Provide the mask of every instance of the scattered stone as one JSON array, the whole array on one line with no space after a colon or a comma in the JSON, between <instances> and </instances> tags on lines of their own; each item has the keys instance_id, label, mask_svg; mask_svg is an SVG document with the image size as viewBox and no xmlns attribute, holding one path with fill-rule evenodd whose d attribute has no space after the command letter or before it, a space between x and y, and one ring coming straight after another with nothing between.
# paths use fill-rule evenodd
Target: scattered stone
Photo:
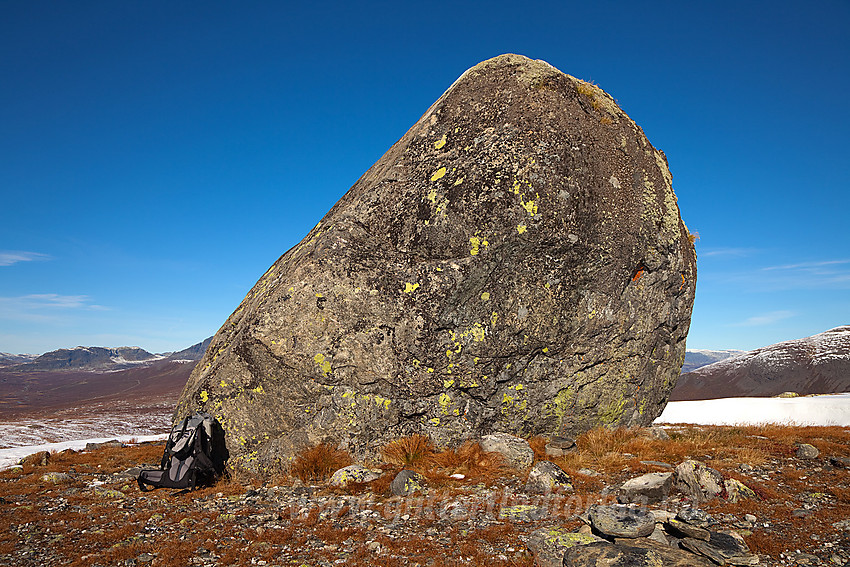
<instances>
[{"instance_id":1,"label":"scattered stone","mask_svg":"<svg viewBox=\"0 0 850 567\"><path fill-rule=\"evenodd\" d=\"M758 518L754 515L749 513L744 515L744 520L752 524L756 522Z\"/></svg>"},{"instance_id":2,"label":"scattered stone","mask_svg":"<svg viewBox=\"0 0 850 567\"><path fill-rule=\"evenodd\" d=\"M390 488L393 495L398 496L405 496L424 489L425 477L419 473L409 470L401 470L396 476L392 482Z\"/></svg>"},{"instance_id":3,"label":"scattered stone","mask_svg":"<svg viewBox=\"0 0 850 567\"><path fill-rule=\"evenodd\" d=\"M534 459L534 453L527 441L518 437L505 433L497 433L483 436L479 442L482 450L486 452L495 452L501 454L509 465L518 470L522 470L528 468L532 463Z\"/></svg>"},{"instance_id":4,"label":"scattered stone","mask_svg":"<svg viewBox=\"0 0 850 567\"><path fill-rule=\"evenodd\" d=\"M556 436L551 438L545 446L545 452L547 456L554 457L560 457L568 453L572 449L576 448L576 443L575 439L564 437L558 437Z\"/></svg>"},{"instance_id":5,"label":"scattered stone","mask_svg":"<svg viewBox=\"0 0 850 567\"><path fill-rule=\"evenodd\" d=\"M794 560L797 565L808 566L816 566L822 564L820 558L814 555L805 553L799 553L794 556Z\"/></svg>"},{"instance_id":6,"label":"scattered stone","mask_svg":"<svg viewBox=\"0 0 850 567\"><path fill-rule=\"evenodd\" d=\"M723 491L723 479L721 473L696 460L687 460L676 467L676 489L697 502L711 500Z\"/></svg>"},{"instance_id":7,"label":"scattered stone","mask_svg":"<svg viewBox=\"0 0 850 567\"><path fill-rule=\"evenodd\" d=\"M648 473L641 476L630 479L621 486L617 497L619 502L623 504L630 503L656 504L666 499L669 495L673 484L672 473Z\"/></svg>"},{"instance_id":8,"label":"scattered stone","mask_svg":"<svg viewBox=\"0 0 850 567\"><path fill-rule=\"evenodd\" d=\"M711 563L682 550L667 546L651 540L645 539L625 544L595 543L586 545L570 547L565 553L563 563L564 567L600 567L604 566L619 567L711 567Z\"/></svg>"},{"instance_id":9,"label":"scattered stone","mask_svg":"<svg viewBox=\"0 0 850 567\"><path fill-rule=\"evenodd\" d=\"M709 530L689 524L679 519L674 518L665 523L665 525L672 534L681 537L689 537L707 541L709 540L710 534Z\"/></svg>"},{"instance_id":10,"label":"scattered stone","mask_svg":"<svg viewBox=\"0 0 850 567\"><path fill-rule=\"evenodd\" d=\"M802 459L813 459L817 458L819 454L819 450L811 444L805 443L797 444L796 457Z\"/></svg>"},{"instance_id":11,"label":"scattered stone","mask_svg":"<svg viewBox=\"0 0 850 567\"><path fill-rule=\"evenodd\" d=\"M756 565L759 561L758 556L750 553L749 549L742 539L727 533L711 532L709 541L692 538L681 539L680 545L695 553L703 555L719 565L732 565L743 566Z\"/></svg>"},{"instance_id":12,"label":"scattered stone","mask_svg":"<svg viewBox=\"0 0 850 567\"><path fill-rule=\"evenodd\" d=\"M846 519L833 523L832 525L836 528L845 531L850 531L850 519Z\"/></svg>"},{"instance_id":13,"label":"scattered stone","mask_svg":"<svg viewBox=\"0 0 850 567\"><path fill-rule=\"evenodd\" d=\"M540 520L548 516L550 510L545 506L539 506L520 504L521 505L503 506L500 510L498 517L499 520L506 520L524 522L528 522Z\"/></svg>"},{"instance_id":14,"label":"scattered stone","mask_svg":"<svg viewBox=\"0 0 850 567\"><path fill-rule=\"evenodd\" d=\"M639 461L643 464L649 466L653 466L671 470L675 468L670 464L658 461L646 460L648 461Z\"/></svg>"},{"instance_id":15,"label":"scattered stone","mask_svg":"<svg viewBox=\"0 0 850 567\"><path fill-rule=\"evenodd\" d=\"M850 457L830 457L829 462L833 467L840 468L850 468Z\"/></svg>"},{"instance_id":16,"label":"scattered stone","mask_svg":"<svg viewBox=\"0 0 850 567\"><path fill-rule=\"evenodd\" d=\"M54 484L58 484L68 482L72 479L69 474L58 472L49 472L41 476L42 481Z\"/></svg>"},{"instance_id":17,"label":"scattered stone","mask_svg":"<svg viewBox=\"0 0 850 567\"><path fill-rule=\"evenodd\" d=\"M669 440L670 436L664 428L658 426L654 426L647 429L647 434L650 439L663 440Z\"/></svg>"},{"instance_id":18,"label":"scattered stone","mask_svg":"<svg viewBox=\"0 0 850 567\"><path fill-rule=\"evenodd\" d=\"M665 545L669 545L669 541L665 532L663 528L657 524L656 525L653 532L647 537L652 540Z\"/></svg>"},{"instance_id":19,"label":"scattered stone","mask_svg":"<svg viewBox=\"0 0 850 567\"><path fill-rule=\"evenodd\" d=\"M748 499L757 499L758 497L756 493L750 488L736 479L728 479L724 481L724 486L727 500L732 503L736 503L741 500Z\"/></svg>"},{"instance_id":20,"label":"scattered stone","mask_svg":"<svg viewBox=\"0 0 850 567\"><path fill-rule=\"evenodd\" d=\"M377 479L381 476L381 471L376 471L360 465L354 464L340 469L333 473L330 479L329 484L336 487L344 487L350 484L368 483Z\"/></svg>"},{"instance_id":21,"label":"scattered stone","mask_svg":"<svg viewBox=\"0 0 850 567\"><path fill-rule=\"evenodd\" d=\"M654 509L649 511L653 516L655 520L656 524L663 523L675 517L677 513L662 509Z\"/></svg>"},{"instance_id":22,"label":"scattered stone","mask_svg":"<svg viewBox=\"0 0 850 567\"><path fill-rule=\"evenodd\" d=\"M597 536L573 532L557 527L547 527L536 530L529 535L528 547L534 557L535 565L539 567L562 567L565 550L578 545L585 545L596 542L605 541Z\"/></svg>"},{"instance_id":23,"label":"scattered stone","mask_svg":"<svg viewBox=\"0 0 850 567\"><path fill-rule=\"evenodd\" d=\"M585 476L596 477L600 476L601 473L598 472L588 468L582 468L577 471L577 473Z\"/></svg>"},{"instance_id":24,"label":"scattered stone","mask_svg":"<svg viewBox=\"0 0 850 567\"><path fill-rule=\"evenodd\" d=\"M124 443L117 440L110 440L110 441L95 443L91 442L87 443L85 447L85 451L93 451L106 448L121 448L125 446Z\"/></svg>"},{"instance_id":25,"label":"scattered stone","mask_svg":"<svg viewBox=\"0 0 850 567\"><path fill-rule=\"evenodd\" d=\"M534 464L534 465L529 473L528 478L523 490L527 493L547 495L555 491L569 491L573 489L569 475L565 472L557 465L549 461L540 461Z\"/></svg>"},{"instance_id":26,"label":"scattered stone","mask_svg":"<svg viewBox=\"0 0 850 567\"><path fill-rule=\"evenodd\" d=\"M655 525L654 515L643 509L619 505L592 505L589 511L589 517L592 527L598 532L609 537L634 538L646 537L654 531Z\"/></svg>"},{"instance_id":27,"label":"scattered stone","mask_svg":"<svg viewBox=\"0 0 850 567\"><path fill-rule=\"evenodd\" d=\"M41 451L36 453L31 454L21 459L18 464L22 465L41 466L45 466L49 463L50 457L50 452L46 451Z\"/></svg>"},{"instance_id":28,"label":"scattered stone","mask_svg":"<svg viewBox=\"0 0 850 567\"><path fill-rule=\"evenodd\" d=\"M707 528L717 523L716 522L713 517L702 509L691 507L687 507L678 511L675 517L680 520L694 526L705 528Z\"/></svg>"}]
</instances>

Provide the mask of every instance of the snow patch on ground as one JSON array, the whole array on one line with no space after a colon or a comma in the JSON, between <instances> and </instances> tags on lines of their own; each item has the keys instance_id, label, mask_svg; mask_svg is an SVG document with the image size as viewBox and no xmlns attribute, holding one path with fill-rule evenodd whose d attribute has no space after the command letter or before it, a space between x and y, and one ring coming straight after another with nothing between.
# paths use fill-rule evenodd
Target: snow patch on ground
<instances>
[{"instance_id":1,"label":"snow patch on ground","mask_svg":"<svg viewBox=\"0 0 850 567\"><path fill-rule=\"evenodd\" d=\"M132 440L139 443L150 441L156 441L165 440L169 434L159 434L142 436L132 435L127 435L60 442L10 448L0 449L0 470L7 468L16 464L23 458L31 454L46 451L51 452L55 451L58 452L70 449L73 450L80 450L85 449L87 443L101 443L113 440L117 440L126 443Z\"/></svg>"},{"instance_id":2,"label":"snow patch on ground","mask_svg":"<svg viewBox=\"0 0 850 567\"><path fill-rule=\"evenodd\" d=\"M792 398L729 398L709 400L669 402L663 412L653 423L683 423L703 425L741 425L771 423L792 425L839 426L850 426L850 393Z\"/></svg>"}]
</instances>

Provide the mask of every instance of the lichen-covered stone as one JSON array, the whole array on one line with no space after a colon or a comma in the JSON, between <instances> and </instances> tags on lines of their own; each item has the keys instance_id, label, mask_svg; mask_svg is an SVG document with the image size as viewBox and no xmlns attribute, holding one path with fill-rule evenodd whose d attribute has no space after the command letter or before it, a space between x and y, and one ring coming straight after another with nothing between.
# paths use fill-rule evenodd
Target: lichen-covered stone
<instances>
[{"instance_id":1,"label":"lichen-covered stone","mask_svg":"<svg viewBox=\"0 0 850 567\"><path fill-rule=\"evenodd\" d=\"M396 476L392 482L390 488L392 494L396 496L406 496L423 489L425 482L425 477L419 473L411 470L401 470Z\"/></svg>"},{"instance_id":2,"label":"lichen-covered stone","mask_svg":"<svg viewBox=\"0 0 850 567\"><path fill-rule=\"evenodd\" d=\"M746 499L758 499L757 494L752 489L736 479L726 479L724 482L724 487L726 495L726 500L733 503L736 503L741 500Z\"/></svg>"},{"instance_id":3,"label":"lichen-covered stone","mask_svg":"<svg viewBox=\"0 0 850 567\"><path fill-rule=\"evenodd\" d=\"M479 440L479 444L482 450L486 452L493 452L501 454L510 466L518 470L522 470L528 468L533 463L534 453L529 443L525 440L506 433L497 433L490 435L486 435Z\"/></svg>"},{"instance_id":4,"label":"lichen-covered stone","mask_svg":"<svg viewBox=\"0 0 850 567\"><path fill-rule=\"evenodd\" d=\"M527 545L534 558L535 567L562 567L564 554L566 550L577 545L585 545L605 540L593 535L572 532L563 528L553 526L541 528L531 533Z\"/></svg>"},{"instance_id":5,"label":"lichen-covered stone","mask_svg":"<svg viewBox=\"0 0 850 567\"><path fill-rule=\"evenodd\" d=\"M697 502L709 501L723 492L723 478L720 472L707 466L701 462L689 459L679 464L675 470L675 488Z\"/></svg>"},{"instance_id":6,"label":"lichen-covered stone","mask_svg":"<svg viewBox=\"0 0 850 567\"><path fill-rule=\"evenodd\" d=\"M712 563L705 559L682 550L667 546L648 539L632 541L627 544L594 543L583 546L574 546L565 551L563 563L564 567L661 567L712 567Z\"/></svg>"},{"instance_id":7,"label":"lichen-covered stone","mask_svg":"<svg viewBox=\"0 0 850 567\"><path fill-rule=\"evenodd\" d=\"M592 427L648 425L661 412L682 366L696 282L696 259L690 236L680 217L665 156L651 145L641 130L601 88L564 74L546 63L505 54L477 65L462 75L397 143L355 183L308 235L269 268L215 336L180 397L175 415L201 410L214 414L224 426L233 465L261 472L289 460L300 448L323 441L345 448L357 457L375 453L388 440L416 433L428 435L439 446L497 431L521 435L576 435Z\"/></svg>"},{"instance_id":8,"label":"lichen-covered stone","mask_svg":"<svg viewBox=\"0 0 850 567\"><path fill-rule=\"evenodd\" d=\"M344 487L350 484L356 484L367 483L378 479L381 475L381 471L370 469L361 465L354 464L335 471L329 481L329 485L337 487Z\"/></svg>"},{"instance_id":9,"label":"lichen-covered stone","mask_svg":"<svg viewBox=\"0 0 850 567\"><path fill-rule=\"evenodd\" d=\"M549 461L540 461L534 464L530 471L525 485L523 491L527 493L547 495L555 491L569 491L573 490L571 479L567 473L554 463Z\"/></svg>"}]
</instances>

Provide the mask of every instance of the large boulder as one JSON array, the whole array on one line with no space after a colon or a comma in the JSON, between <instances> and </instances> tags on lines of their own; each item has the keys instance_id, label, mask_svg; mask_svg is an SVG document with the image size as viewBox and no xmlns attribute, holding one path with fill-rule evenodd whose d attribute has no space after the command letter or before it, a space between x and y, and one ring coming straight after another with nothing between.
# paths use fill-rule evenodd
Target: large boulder
<instances>
[{"instance_id":1,"label":"large boulder","mask_svg":"<svg viewBox=\"0 0 850 567\"><path fill-rule=\"evenodd\" d=\"M639 127L599 87L564 74L547 63L504 54L467 70L386 154L363 175L304 239L274 263L219 330L179 398L176 416L200 409L214 414L225 427L233 464L259 471L284 463L300 448L326 440L359 456L373 453L388 440L416 433L430 436L438 446L494 432L574 436L592 427L647 425L661 412L682 366L696 282L696 258L690 234L681 220L665 156L651 145Z\"/></svg>"}]
</instances>

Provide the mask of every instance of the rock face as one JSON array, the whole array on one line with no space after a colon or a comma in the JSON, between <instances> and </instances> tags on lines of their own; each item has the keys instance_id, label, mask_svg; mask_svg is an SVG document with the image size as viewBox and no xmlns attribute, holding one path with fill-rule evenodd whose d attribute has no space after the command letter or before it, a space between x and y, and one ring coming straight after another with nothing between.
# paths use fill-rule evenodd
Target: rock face
<instances>
[{"instance_id":1,"label":"rock face","mask_svg":"<svg viewBox=\"0 0 850 567\"><path fill-rule=\"evenodd\" d=\"M286 462L300 448L326 440L359 455L375 452L386 440L416 433L428 435L439 445L493 432L573 436L594 426L647 425L661 412L682 366L695 289L696 259L690 236L681 219L664 154L652 147L639 127L598 87L566 75L546 63L504 54L467 70L386 154L371 167L302 241L274 263L220 329L186 385L175 414L201 410L215 414L224 425L234 463L257 471Z\"/></svg>"}]
</instances>

